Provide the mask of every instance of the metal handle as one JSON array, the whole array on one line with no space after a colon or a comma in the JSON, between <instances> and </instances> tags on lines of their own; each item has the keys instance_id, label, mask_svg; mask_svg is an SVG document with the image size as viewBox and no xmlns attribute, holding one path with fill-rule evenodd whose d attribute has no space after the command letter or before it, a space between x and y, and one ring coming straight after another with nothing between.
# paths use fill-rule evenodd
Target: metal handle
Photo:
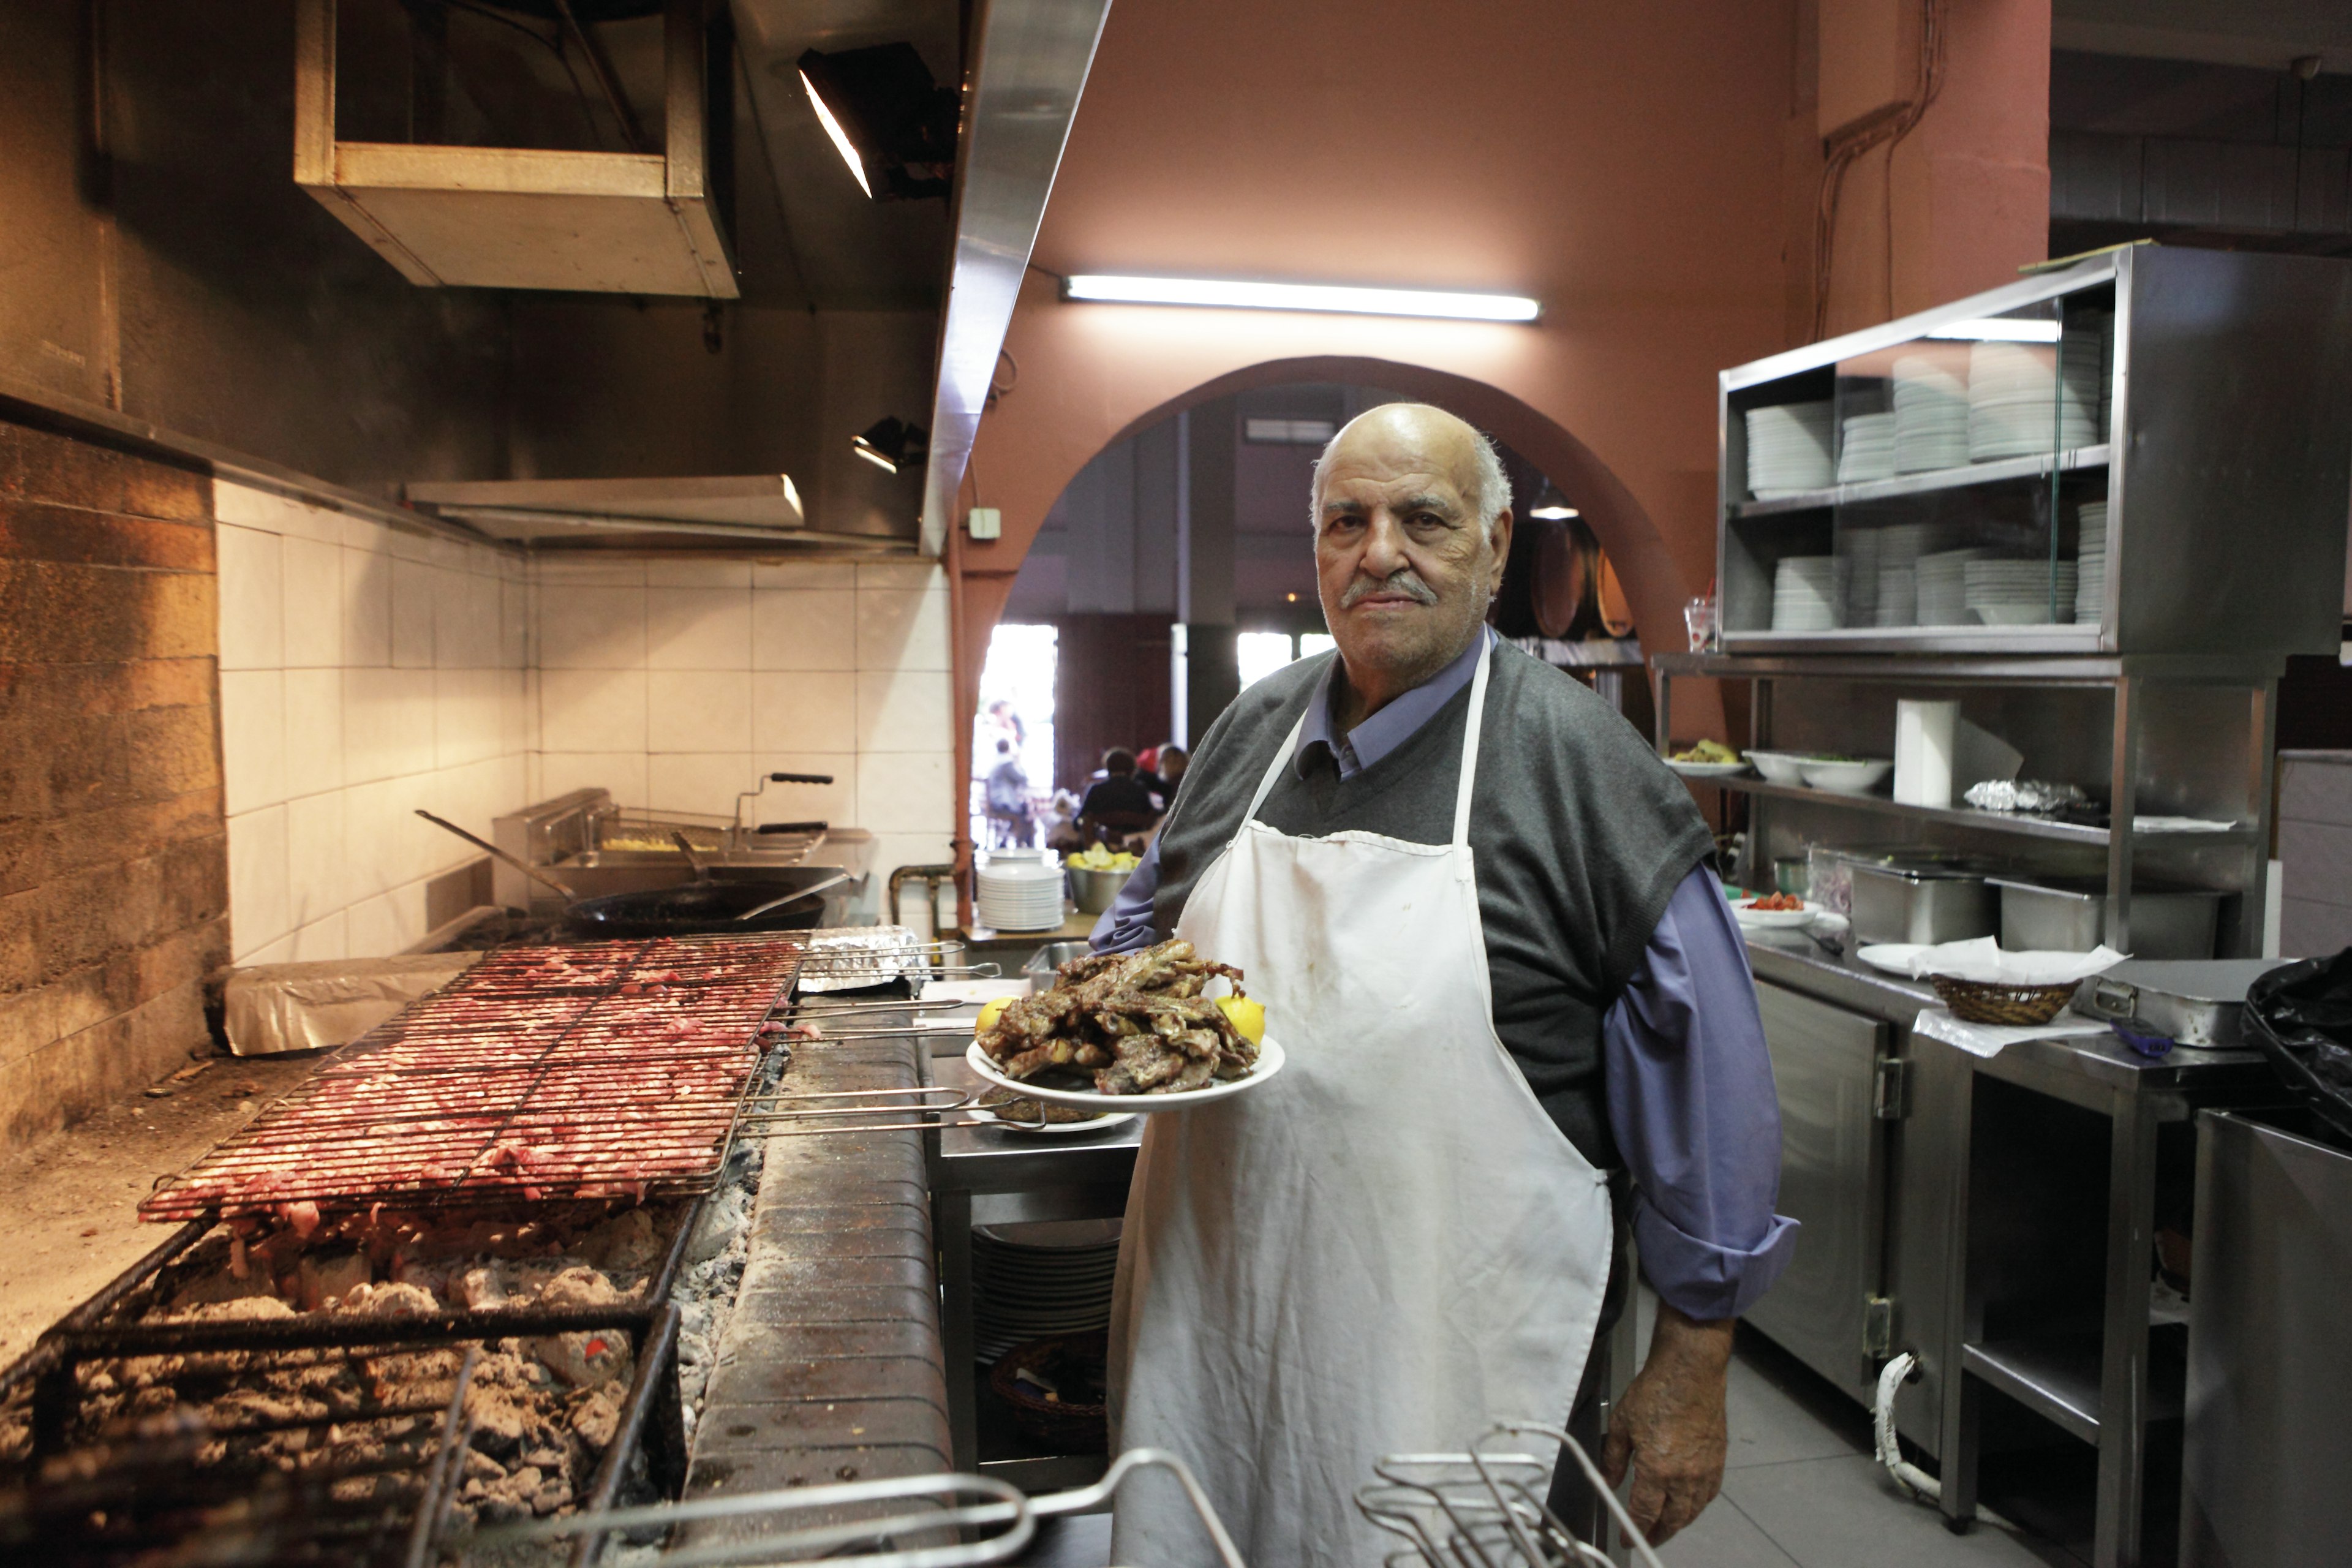
<instances>
[{"instance_id":1,"label":"metal handle","mask_svg":"<svg viewBox=\"0 0 2352 1568\"><path fill-rule=\"evenodd\" d=\"M2092 999L2094 1005L2129 1017L2137 1014L2137 988L2131 984L2097 976L2093 982Z\"/></svg>"},{"instance_id":2,"label":"metal handle","mask_svg":"<svg viewBox=\"0 0 2352 1568\"><path fill-rule=\"evenodd\" d=\"M809 898L840 884L855 879L856 874L845 872L824 879L810 886L761 904L735 917L738 921L748 921L780 907Z\"/></svg>"},{"instance_id":3,"label":"metal handle","mask_svg":"<svg viewBox=\"0 0 2352 1568\"><path fill-rule=\"evenodd\" d=\"M555 890L568 901L578 897L572 889L468 831L421 808L416 808L416 815L481 849L531 879Z\"/></svg>"},{"instance_id":4,"label":"metal handle","mask_svg":"<svg viewBox=\"0 0 2352 1568\"><path fill-rule=\"evenodd\" d=\"M682 830L672 829L670 837L686 858L697 883L709 882L710 879L704 863L689 839Z\"/></svg>"},{"instance_id":5,"label":"metal handle","mask_svg":"<svg viewBox=\"0 0 2352 1568\"><path fill-rule=\"evenodd\" d=\"M778 822L761 825L754 829L755 834L813 833L822 833L829 829L829 823L823 820L813 821Z\"/></svg>"},{"instance_id":6,"label":"metal handle","mask_svg":"<svg viewBox=\"0 0 2352 1568\"><path fill-rule=\"evenodd\" d=\"M766 775L771 782L829 785L835 782L835 775L827 774L777 772Z\"/></svg>"}]
</instances>

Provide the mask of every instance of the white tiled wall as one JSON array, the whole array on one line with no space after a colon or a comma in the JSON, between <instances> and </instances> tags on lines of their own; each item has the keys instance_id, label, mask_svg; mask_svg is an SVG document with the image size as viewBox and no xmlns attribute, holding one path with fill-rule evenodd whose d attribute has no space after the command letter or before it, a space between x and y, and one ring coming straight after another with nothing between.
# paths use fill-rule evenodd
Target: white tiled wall
<instances>
[{"instance_id":1,"label":"white tiled wall","mask_svg":"<svg viewBox=\"0 0 2352 1568\"><path fill-rule=\"evenodd\" d=\"M479 854L413 815L421 806L487 836L490 818L528 800L528 594L523 562L510 554L401 532L375 523L222 481L217 485L222 719L233 957L238 964L399 952L425 932L425 882Z\"/></svg>"},{"instance_id":2,"label":"white tiled wall","mask_svg":"<svg viewBox=\"0 0 2352 1568\"><path fill-rule=\"evenodd\" d=\"M758 815L767 820L818 817L877 834L877 889L894 866L949 859L953 812L948 601L944 573L929 563L770 563L541 558L534 565L538 667L533 799L589 784L609 788L623 804L726 815L762 773L778 770L834 774L831 787L771 785Z\"/></svg>"},{"instance_id":3,"label":"white tiled wall","mask_svg":"<svg viewBox=\"0 0 2352 1568\"><path fill-rule=\"evenodd\" d=\"M234 960L239 963L396 953L425 933L425 883L479 853L414 816L423 806L487 837L494 816L586 784L608 788L621 804L730 815L739 793L772 770L834 774L831 787L771 785L758 816L768 820L819 817L877 834L875 892L895 866L949 859L953 815L948 600L943 572L925 563L785 564L520 556L416 535L225 482L218 486L222 709Z\"/></svg>"}]
</instances>

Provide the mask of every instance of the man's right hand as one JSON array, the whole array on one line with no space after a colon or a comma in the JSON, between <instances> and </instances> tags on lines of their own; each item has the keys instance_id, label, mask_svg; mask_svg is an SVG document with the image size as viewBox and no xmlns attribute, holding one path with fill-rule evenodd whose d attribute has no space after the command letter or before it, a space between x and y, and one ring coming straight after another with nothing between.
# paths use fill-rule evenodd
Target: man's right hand
<instances>
[{"instance_id":1,"label":"man's right hand","mask_svg":"<svg viewBox=\"0 0 2352 1568\"><path fill-rule=\"evenodd\" d=\"M1727 1446L1725 1403L1734 1320L1698 1321L1661 1301L1649 1354L1612 1413L1601 1459L1602 1473L1612 1489L1622 1483L1630 1463L1634 1478L1626 1510L1652 1545L1663 1543L1695 1520L1720 1490Z\"/></svg>"}]
</instances>

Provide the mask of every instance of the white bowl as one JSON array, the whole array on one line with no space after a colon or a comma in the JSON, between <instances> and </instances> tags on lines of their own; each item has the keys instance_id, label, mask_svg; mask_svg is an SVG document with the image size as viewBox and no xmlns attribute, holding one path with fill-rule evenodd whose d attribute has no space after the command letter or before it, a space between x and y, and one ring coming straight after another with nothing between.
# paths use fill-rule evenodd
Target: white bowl
<instances>
[{"instance_id":1,"label":"white bowl","mask_svg":"<svg viewBox=\"0 0 2352 1568\"><path fill-rule=\"evenodd\" d=\"M1746 753L1748 761L1768 782L1796 786L1804 782L1802 775L1803 758L1801 753L1769 751L1751 751Z\"/></svg>"},{"instance_id":2,"label":"white bowl","mask_svg":"<svg viewBox=\"0 0 2352 1568\"><path fill-rule=\"evenodd\" d=\"M1891 760L1864 760L1843 762L1808 760L1801 764L1803 782L1811 787L1832 793L1860 795L1871 793L1892 773L1894 764Z\"/></svg>"}]
</instances>

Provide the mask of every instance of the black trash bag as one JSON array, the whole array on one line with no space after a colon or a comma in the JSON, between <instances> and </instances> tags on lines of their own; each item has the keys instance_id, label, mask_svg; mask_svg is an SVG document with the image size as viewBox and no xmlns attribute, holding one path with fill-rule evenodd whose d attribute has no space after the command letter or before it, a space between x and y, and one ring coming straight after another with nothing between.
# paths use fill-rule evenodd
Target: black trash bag
<instances>
[{"instance_id":1,"label":"black trash bag","mask_svg":"<svg viewBox=\"0 0 2352 1568\"><path fill-rule=\"evenodd\" d=\"M2346 1139L2352 1140L2352 948L2332 957L2306 960L2263 973L2249 989L2245 1015L2247 1031L2284 1079L2317 1115Z\"/></svg>"}]
</instances>

